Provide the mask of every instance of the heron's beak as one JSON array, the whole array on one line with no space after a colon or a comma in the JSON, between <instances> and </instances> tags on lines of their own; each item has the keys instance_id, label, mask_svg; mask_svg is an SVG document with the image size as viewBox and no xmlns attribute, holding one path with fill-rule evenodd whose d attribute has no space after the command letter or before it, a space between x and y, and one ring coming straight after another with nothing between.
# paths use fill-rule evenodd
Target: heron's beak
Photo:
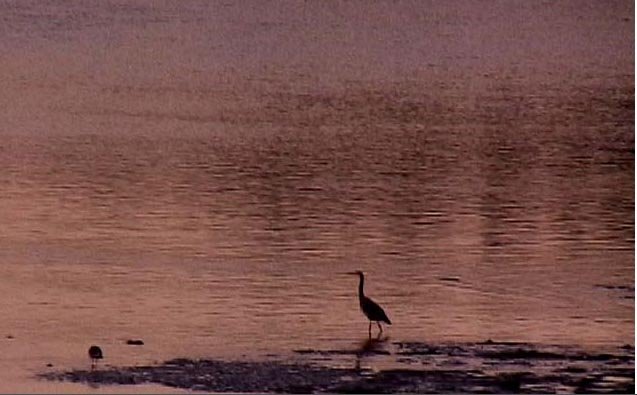
<instances>
[{"instance_id":1,"label":"heron's beak","mask_svg":"<svg viewBox=\"0 0 637 395\"><path fill-rule=\"evenodd\" d=\"M358 275L358 273L356 272L346 272L342 274L351 275Z\"/></svg>"}]
</instances>

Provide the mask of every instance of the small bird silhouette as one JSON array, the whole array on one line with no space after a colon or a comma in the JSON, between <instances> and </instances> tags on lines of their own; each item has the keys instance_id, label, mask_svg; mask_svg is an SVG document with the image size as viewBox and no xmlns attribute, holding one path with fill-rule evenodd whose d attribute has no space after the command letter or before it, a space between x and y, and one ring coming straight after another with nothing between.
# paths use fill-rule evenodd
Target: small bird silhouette
<instances>
[{"instance_id":1,"label":"small bird silhouette","mask_svg":"<svg viewBox=\"0 0 637 395\"><path fill-rule=\"evenodd\" d=\"M93 370L96 368L98 360L103 358L103 353L100 347L95 345L93 345L88 349L88 354L91 359L92 364L91 365L91 370Z\"/></svg>"},{"instance_id":2,"label":"small bird silhouette","mask_svg":"<svg viewBox=\"0 0 637 395\"><path fill-rule=\"evenodd\" d=\"M383 332L381 322L384 322L391 326L391 322L382 308L376 302L364 295L364 273L361 271L356 271L354 272L349 272L348 274L358 275L360 280L359 281L358 292L360 307L362 311L369 320L369 326L368 330L370 338L371 336L371 331L372 321L376 322L380 330L379 335Z\"/></svg>"}]
</instances>

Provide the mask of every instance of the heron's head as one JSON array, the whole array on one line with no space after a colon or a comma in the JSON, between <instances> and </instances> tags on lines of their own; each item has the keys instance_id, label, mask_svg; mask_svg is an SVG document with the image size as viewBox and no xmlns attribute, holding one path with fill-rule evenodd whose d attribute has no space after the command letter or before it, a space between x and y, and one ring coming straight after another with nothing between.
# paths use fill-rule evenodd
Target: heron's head
<instances>
[{"instance_id":1,"label":"heron's head","mask_svg":"<svg viewBox=\"0 0 637 395\"><path fill-rule=\"evenodd\" d=\"M364 275L362 271L358 270L351 272L347 272L347 274L353 275L357 275L362 277Z\"/></svg>"}]
</instances>

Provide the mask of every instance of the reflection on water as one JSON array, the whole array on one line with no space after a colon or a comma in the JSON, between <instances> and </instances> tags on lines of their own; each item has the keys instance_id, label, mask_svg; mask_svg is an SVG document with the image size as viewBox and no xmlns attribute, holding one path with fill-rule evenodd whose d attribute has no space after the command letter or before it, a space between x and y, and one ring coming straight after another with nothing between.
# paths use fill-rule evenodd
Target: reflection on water
<instances>
[{"instance_id":1,"label":"reflection on water","mask_svg":"<svg viewBox=\"0 0 637 395\"><path fill-rule=\"evenodd\" d=\"M354 369L357 371L361 371L361 363L364 360L365 356L383 354L389 354L389 352L385 349L388 344L389 336L383 336L380 332L377 336L373 337L369 337L360 343L360 347L355 353L355 365Z\"/></svg>"},{"instance_id":2,"label":"reflection on water","mask_svg":"<svg viewBox=\"0 0 637 395\"><path fill-rule=\"evenodd\" d=\"M597 10L550 10L548 14L526 5L516 10L498 2L502 12L525 21L502 47L485 40L476 52L457 27L489 37L486 27L506 29L464 3L449 14L438 8L436 25L423 13L409 13L402 2L382 24L344 4L340 10L352 20L340 20L324 9L243 10L237 5L218 7L188 3L177 10L164 5L132 7L86 3L82 19L55 1L47 6L5 4L4 48L12 54L0 64L6 79L2 102L7 109L0 134L0 293L1 334L16 337L8 346L14 362L29 348L29 360L79 363L88 344L99 341L114 363L142 359L288 351L302 344L352 343L366 334L367 322L357 309L356 280L337 273L359 269L368 273L370 292L396 322L388 331L395 340L506 340L593 345L632 343L634 324L634 94L631 46L616 40L616 30L627 30L619 5L600 16ZM569 45L543 48L539 43L547 40L543 18L554 18ZM366 36L394 38L395 46L373 42L353 55L347 51ZM425 25L428 45L400 58ZM131 337L145 339L143 354L121 343ZM517 53L519 42L535 42L535 57ZM292 49L309 36L318 41L298 54ZM597 64L587 61L592 50L607 54ZM48 15L63 15L69 23L50 25ZM545 60L552 50L563 54L559 65ZM278 49L269 54L257 49L275 43ZM368 12L387 14L380 4ZM597 36L579 34L594 26ZM406 37L393 37L403 25Z\"/></svg>"}]
</instances>

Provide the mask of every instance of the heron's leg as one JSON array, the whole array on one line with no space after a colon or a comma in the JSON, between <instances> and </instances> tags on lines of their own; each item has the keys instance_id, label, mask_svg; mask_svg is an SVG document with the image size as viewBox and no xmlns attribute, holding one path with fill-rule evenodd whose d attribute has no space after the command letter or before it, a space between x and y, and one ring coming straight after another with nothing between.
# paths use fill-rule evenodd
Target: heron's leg
<instances>
[{"instance_id":1,"label":"heron's leg","mask_svg":"<svg viewBox=\"0 0 637 395\"><path fill-rule=\"evenodd\" d=\"M369 324L369 325L368 329L369 337L371 337L371 330L372 322L370 319Z\"/></svg>"},{"instance_id":2,"label":"heron's leg","mask_svg":"<svg viewBox=\"0 0 637 395\"><path fill-rule=\"evenodd\" d=\"M383 333L383 330L381 325L379 321L377 321L377 325L378 325L380 331L379 334Z\"/></svg>"}]
</instances>

